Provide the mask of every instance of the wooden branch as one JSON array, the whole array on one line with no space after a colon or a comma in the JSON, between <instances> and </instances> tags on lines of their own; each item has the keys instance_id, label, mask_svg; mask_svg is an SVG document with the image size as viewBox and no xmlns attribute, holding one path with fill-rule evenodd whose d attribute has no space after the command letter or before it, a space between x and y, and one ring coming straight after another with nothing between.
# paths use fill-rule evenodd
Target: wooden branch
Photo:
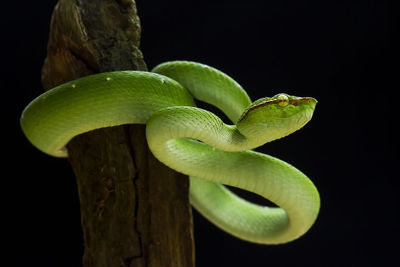
<instances>
[{"instance_id":1,"label":"wooden branch","mask_svg":"<svg viewBox=\"0 0 400 267\"><path fill-rule=\"evenodd\" d=\"M191 208L188 199L189 182L188 178L167 168L156 160L148 149L143 125L131 125L96 130L76 137L68 144L69 159L76 176L81 206L82 225L85 243L85 249L83 262L85 267L143 266L150 267L168 266L181 267L194 266L194 249ZM142 55L138 48L140 39L140 24L134 0L60 0L53 12L48 47L48 53L42 71L43 86L47 90L61 83L94 73L118 70L147 70Z\"/></svg>"}]
</instances>

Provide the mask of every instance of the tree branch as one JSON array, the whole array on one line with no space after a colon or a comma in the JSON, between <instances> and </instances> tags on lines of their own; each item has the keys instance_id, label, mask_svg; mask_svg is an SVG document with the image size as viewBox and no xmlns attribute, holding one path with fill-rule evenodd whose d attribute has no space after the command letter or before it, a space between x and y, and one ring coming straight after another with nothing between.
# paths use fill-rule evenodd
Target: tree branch
<instances>
[{"instance_id":1,"label":"tree branch","mask_svg":"<svg viewBox=\"0 0 400 267\"><path fill-rule=\"evenodd\" d=\"M148 149L143 124L99 129L76 137L68 144L69 159L76 176L81 206L82 225L85 243L85 250L83 262L86 267L142 266L151 267L162 266L187 267L194 266L194 251L191 208L188 199L189 181L186 177L169 169L157 161ZM139 49L140 35L140 24L134 0L60 0L53 12L48 47L48 53L42 71L42 82L46 90L65 82L94 73L119 70L147 70Z\"/></svg>"}]
</instances>

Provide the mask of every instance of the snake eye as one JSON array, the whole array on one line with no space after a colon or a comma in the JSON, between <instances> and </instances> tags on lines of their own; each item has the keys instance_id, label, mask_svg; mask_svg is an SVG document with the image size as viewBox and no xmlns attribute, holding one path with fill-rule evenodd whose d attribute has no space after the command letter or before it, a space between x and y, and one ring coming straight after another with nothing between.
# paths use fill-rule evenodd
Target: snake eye
<instances>
[{"instance_id":1,"label":"snake eye","mask_svg":"<svg viewBox=\"0 0 400 267\"><path fill-rule=\"evenodd\" d=\"M277 96L278 105L282 107L284 107L288 105L289 104L289 100L288 96L284 94L281 94Z\"/></svg>"}]
</instances>

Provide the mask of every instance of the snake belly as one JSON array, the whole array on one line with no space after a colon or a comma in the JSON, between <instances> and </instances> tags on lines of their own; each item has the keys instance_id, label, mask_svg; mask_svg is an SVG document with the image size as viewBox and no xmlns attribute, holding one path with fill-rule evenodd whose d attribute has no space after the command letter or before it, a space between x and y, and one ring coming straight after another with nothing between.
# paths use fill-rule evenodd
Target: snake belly
<instances>
[{"instance_id":1,"label":"snake belly","mask_svg":"<svg viewBox=\"0 0 400 267\"><path fill-rule=\"evenodd\" d=\"M43 94L31 102L25 109L21 117L21 126L26 136L34 146L47 154L58 157L67 157L66 144L76 135L100 128L126 124L146 124L146 136L150 149L157 159L177 171L190 176L190 202L204 216L223 230L241 239L262 244L276 244L289 242L303 235L313 225L319 210L319 194L312 182L301 172L289 164L270 156L249 150L249 146L239 138L233 126L224 124L216 115L202 109L196 108L193 98L210 103L223 111L233 123L237 122L244 111L251 103L250 98L238 83L225 74L211 67L199 63L183 61L174 61L159 65L150 72L130 71L121 71L96 74L63 84ZM239 197L226 188L223 184L236 187L256 193L275 203L279 207L265 207L251 203Z\"/></svg>"}]
</instances>

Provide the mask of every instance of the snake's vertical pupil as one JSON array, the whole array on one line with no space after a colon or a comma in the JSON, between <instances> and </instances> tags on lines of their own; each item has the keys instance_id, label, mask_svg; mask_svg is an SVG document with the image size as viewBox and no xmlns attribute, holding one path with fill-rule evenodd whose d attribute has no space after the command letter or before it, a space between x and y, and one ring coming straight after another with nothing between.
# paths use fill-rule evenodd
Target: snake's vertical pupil
<instances>
[{"instance_id":1,"label":"snake's vertical pupil","mask_svg":"<svg viewBox=\"0 0 400 267\"><path fill-rule=\"evenodd\" d=\"M284 107L288 105L289 104L289 100L288 96L287 96L284 94L280 94L280 96L279 94L277 98L278 102L278 105L282 107Z\"/></svg>"}]
</instances>

